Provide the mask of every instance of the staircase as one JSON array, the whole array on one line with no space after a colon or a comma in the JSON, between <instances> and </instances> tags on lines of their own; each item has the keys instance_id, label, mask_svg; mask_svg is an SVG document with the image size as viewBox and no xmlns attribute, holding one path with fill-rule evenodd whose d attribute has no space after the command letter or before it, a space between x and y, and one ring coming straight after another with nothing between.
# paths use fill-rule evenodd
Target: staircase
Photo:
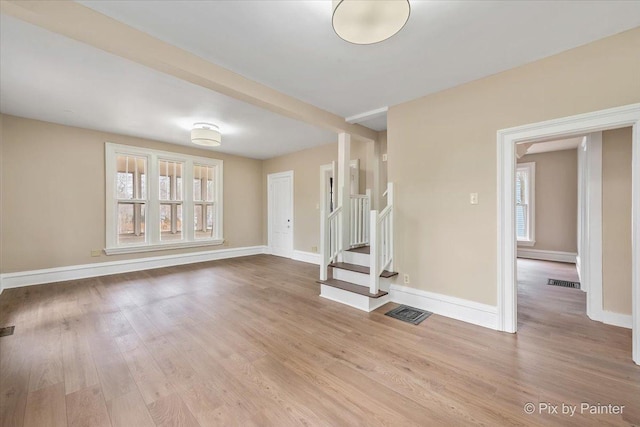
<instances>
[{"instance_id":1,"label":"staircase","mask_svg":"<svg viewBox=\"0 0 640 427\"><path fill-rule=\"evenodd\" d=\"M390 301L389 292L391 281L398 273L391 271L393 267L393 186L389 182L387 190L387 207L379 213L374 209L364 215L361 208L345 216L341 207L328 214L322 212L321 235L321 253L322 257L320 274L321 296L367 312L374 310ZM368 207L369 201L361 203ZM348 241L341 236L350 236ZM362 195L351 198L362 199ZM343 230L346 224L349 230ZM368 245L361 244L368 241ZM352 206L356 205L352 200Z\"/></svg>"}]
</instances>

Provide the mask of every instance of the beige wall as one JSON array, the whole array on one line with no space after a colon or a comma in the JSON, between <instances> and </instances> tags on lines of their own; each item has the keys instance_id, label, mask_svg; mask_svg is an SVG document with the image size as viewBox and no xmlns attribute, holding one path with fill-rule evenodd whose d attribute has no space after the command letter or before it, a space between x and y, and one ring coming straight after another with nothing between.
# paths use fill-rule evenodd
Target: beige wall
<instances>
[{"instance_id":1,"label":"beige wall","mask_svg":"<svg viewBox=\"0 0 640 427\"><path fill-rule=\"evenodd\" d=\"M527 248L534 249L577 253L577 197L578 193L577 184L577 149L571 149L523 156L517 163L535 162L535 245Z\"/></svg>"},{"instance_id":2,"label":"beige wall","mask_svg":"<svg viewBox=\"0 0 640 427\"><path fill-rule=\"evenodd\" d=\"M497 169L496 132L500 129L640 102L640 27L515 69L389 108L388 116L389 180L396 184L395 248L396 270L410 275L410 286L492 305L497 303ZM469 205L470 192L479 192L479 205Z\"/></svg>"},{"instance_id":3,"label":"beige wall","mask_svg":"<svg viewBox=\"0 0 640 427\"><path fill-rule=\"evenodd\" d=\"M263 162L263 207L264 211L263 234L263 243L268 245L267 208L267 174L294 170L294 250L309 252L315 252L319 250L320 218L320 212L318 207L320 203L320 166L325 165L338 160L338 146L336 142L269 159ZM351 139L351 160L360 159L359 185L361 195L365 192L367 188L372 188L373 172L373 142L367 142Z\"/></svg>"},{"instance_id":4,"label":"beige wall","mask_svg":"<svg viewBox=\"0 0 640 427\"><path fill-rule=\"evenodd\" d=\"M320 146L263 161L263 240L264 244L268 244L267 209L267 174L293 170L294 174L294 250L313 252L312 247L319 247L319 238L320 216L317 206L320 202L320 166L337 160L338 152L337 142Z\"/></svg>"},{"instance_id":5,"label":"beige wall","mask_svg":"<svg viewBox=\"0 0 640 427\"><path fill-rule=\"evenodd\" d=\"M378 143L380 146L380 156L379 163L380 161L379 174L379 210L383 210L387 203L386 200L386 196L383 195L387 188L388 180L388 173L387 169L388 161L382 161L382 157L384 154L388 154L388 147L387 149L388 142L387 135L387 131L383 131L378 133Z\"/></svg>"},{"instance_id":6,"label":"beige wall","mask_svg":"<svg viewBox=\"0 0 640 427\"><path fill-rule=\"evenodd\" d=\"M366 189L369 188L373 178L373 142L366 142L361 140L351 139L351 160L359 160L360 169L359 172L359 194L365 194ZM336 152L337 154L337 147Z\"/></svg>"},{"instance_id":7,"label":"beige wall","mask_svg":"<svg viewBox=\"0 0 640 427\"><path fill-rule=\"evenodd\" d=\"M603 132L602 174L603 234L603 310L627 314L632 314L632 250L631 235L632 191L631 187L632 181L632 136L631 127Z\"/></svg>"},{"instance_id":8,"label":"beige wall","mask_svg":"<svg viewBox=\"0 0 640 427\"><path fill-rule=\"evenodd\" d=\"M2 141L2 240L2 273L47 268L197 251L203 248L154 252L142 254L90 257L90 250L105 248L105 170L104 141L222 159L224 163L224 236L230 247L262 245L262 162L189 147L185 147L137 138L2 115L1 137ZM220 245L209 249L220 249Z\"/></svg>"}]
</instances>

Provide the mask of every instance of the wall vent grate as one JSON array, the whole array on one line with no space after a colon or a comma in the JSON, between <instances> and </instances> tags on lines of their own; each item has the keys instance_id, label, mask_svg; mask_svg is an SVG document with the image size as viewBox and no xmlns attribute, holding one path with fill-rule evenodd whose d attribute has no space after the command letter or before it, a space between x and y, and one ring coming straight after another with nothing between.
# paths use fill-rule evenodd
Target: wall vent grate
<instances>
[{"instance_id":1,"label":"wall vent grate","mask_svg":"<svg viewBox=\"0 0 640 427\"><path fill-rule=\"evenodd\" d=\"M0 337L8 336L13 335L15 327L16 326L10 326L6 327L1 327L0 330Z\"/></svg>"},{"instance_id":2,"label":"wall vent grate","mask_svg":"<svg viewBox=\"0 0 640 427\"><path fill-rule=\"evenodd\" d=\"M410 323L417 325L427 318L433 313L426 311L403 305L402 305L384 314L385 315Z\"/></svg>"},{"instance_id":3,"label":"wall vent grate","mask_svg":"<svg viewBox=\"0 0 640 427\"><path fill-rule=\"evenodd\" d=\"M563 280L553 279L549 278L547 284L553 286L557 286L571 288L580 289L580 282L567 281Z\"/></svg>"}]
</instances>

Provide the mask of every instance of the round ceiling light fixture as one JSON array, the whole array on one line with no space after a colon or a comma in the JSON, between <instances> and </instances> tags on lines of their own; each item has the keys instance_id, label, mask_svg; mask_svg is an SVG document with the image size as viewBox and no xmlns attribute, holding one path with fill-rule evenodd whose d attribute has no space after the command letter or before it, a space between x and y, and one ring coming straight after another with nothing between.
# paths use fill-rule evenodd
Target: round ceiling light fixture
<instances>
[{"instance_id":1,"label":"round ceiling light fixture","mask_svg":"<svg viewBox=\"0 0 640 427\"><path fill-rule=\"evenodd\" d=\"M221 134L218 126L210 123L198 122L200 123L194 123L193 127L191 131L191 139L192 143L199 145L212 147L221 145Z\"/></svg>"},{"instance_id":2,"label":"round ceiling light fixture","mask_svg":"<svg viewBox=\"0 0 640 427\"><path fill-rule=\"evenodd\" d=\"M337 35L344 40L351 43L364 45L377 43L386 40L401 30L409 19L410 9L409 0L333 0L333 10L332 25Z\"/></svg>"}]
</instances>

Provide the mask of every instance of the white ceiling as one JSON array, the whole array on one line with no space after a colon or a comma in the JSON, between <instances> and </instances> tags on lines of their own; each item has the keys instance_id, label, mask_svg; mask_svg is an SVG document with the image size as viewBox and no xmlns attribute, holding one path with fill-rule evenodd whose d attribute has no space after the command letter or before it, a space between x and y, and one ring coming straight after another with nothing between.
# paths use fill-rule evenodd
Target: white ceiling
<instances>
[{"instance_id":1,"label":"white ceiling","mask_svg":"<svg viewBox=\"0 0 640 427\"><path fill-rule=\"evenodd\" d=\"M575 149L579 146L582 141L583 137L577 137L573 138L551 141L540 142L532 144L527 150L526 153L527 155L531 154L535 154L556 151Z\"/></svg>"},{"instance_id":2,"label":"white ceiling","mask_svg":"<svg viewBox=\"0 0 640 427\"><path fill-rule=\"evenodd\" d=\"M411 0L412 11L407 25L395 36L384 42L368 46L353 45L343 41L334 34L331 25L331 1L249 1L152 1L80 1L85 5L233 71L324 109L345 117L396 104L521 65L640 25L640 1L427 1ZM365 125L377 130L386 129L386 121L379 118Z\"/></svg>"},{"instance_id":3,"label":"white ceiling","mask_svg":"<svg viewBox=\"0 0 640 427\"><path fill-rule=\"evenodd\" d=\"M190 128L193 123L203 121L218 124L223 134L223 145L214 150L259 159L268 158L336 141L336 134L276 114L150 69L135 63L4 15L0 15L0 112L8 114L63 124L153 139L183 145L190 145Z\"/></svg>"},{"instance_id":4,"label":"white ceiling","mask_svg":"<svg viewBox=\"0 0 640 427\"><path fill-rule=\"evenodd\" d=\"M86 5L222 66L295 97L345 117L352 116L409 100L513 67L640 25L640 2L590 1L411 1L412 13L406 28L387 41L369 46L350 45L337 37L331 27L331 1L311 1L164 1L82 1ZM268 158L337 140L333 133L263 110L3 15L0 22L0 112L71 125L189 145L189 127L196 121L209 121L220 125L224 135L219 151L257 158ZM376 130L386 129L386 114L360 123Z\"/></svg>"}]
</instances>

